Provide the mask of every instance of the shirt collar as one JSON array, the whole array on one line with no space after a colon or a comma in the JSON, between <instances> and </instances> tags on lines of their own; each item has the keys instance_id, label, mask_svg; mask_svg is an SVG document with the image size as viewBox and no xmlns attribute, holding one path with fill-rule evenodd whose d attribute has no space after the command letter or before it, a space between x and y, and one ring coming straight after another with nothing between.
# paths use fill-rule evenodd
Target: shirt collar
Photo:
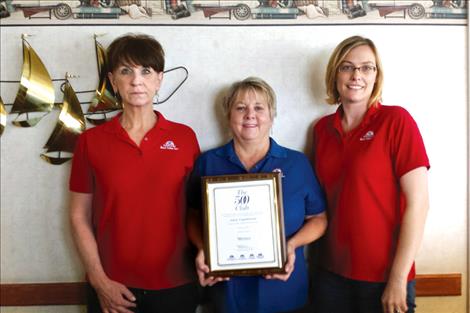
<instances>
[{"instance_id":1,"label":"shirt collar","mask_svg":"<svg viewBox=\"0 0 470 313\"><path fill-rule=\"evenodd\" d=\"M123 113L121 111L119 114L114 117L108 122L103 125L105 131L112 133L118 134L123 132L124 131L125 132L119 120ZM171 127L169 122L161 113L157 111L153 111L157 116L157 122L156 124L151 131L153 131L159 129L166 130L170 128Z\"/></svg>"},{"instance_id":2,"label":"shirt collar","mask_svg":"<svg viewBox=\"0 0 470 313\"><path fill-rule=\"evenodd\" d=\"M367 111L363 119L360 124L357 128L358 129L365 126L370 122L373 117L380 109L382 105L379 101L375 105L371 105ZM342 104L337 109L334 115L333 122L333 124L334 128L342 134L343 132L341 122L342 117L344 113Z\"/></svg>"},{"instance_id":3,"label":"shirt collar","mask_svg":"<svg viewBox=\"0 0 470 313\"><path fill-rule=\"evenodd\" d=\"M284 148L277 144L277 143L274 139L270 138L270 146L268 151L264 159L270 157L282 158L286 158L287 157L287 153ZM238 160L238 157L235 152L233 139L216 151L216 155L223 157L233 160Z\"/></svg>"},{"instance_id":4,"label":"shirt collar","mask_svg":"<svg viewBox=\"0 0 470 313\"><path fill-rule=\"evenodd\" d=\"M278 144L277 143L274 139L270 138L270 147L268 151L267 155L270 156L278 158L287 158L287 153L285 149Z\"/></svg>"}]
</instances>

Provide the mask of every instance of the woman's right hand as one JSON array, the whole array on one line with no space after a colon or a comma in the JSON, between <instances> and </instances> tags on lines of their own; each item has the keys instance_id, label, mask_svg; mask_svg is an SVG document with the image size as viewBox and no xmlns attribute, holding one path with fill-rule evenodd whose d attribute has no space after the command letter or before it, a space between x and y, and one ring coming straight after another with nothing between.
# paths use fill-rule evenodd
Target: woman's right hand
<instances>
[{"instance_id":1,"label":"woman's right hand","mask_svg":"<svg viewBox=\"0 0 470 313\"><path fill-rule=\"evenodd\" d=\"M95 285L95 289L97 293L103 313L131 313L134 312L128 309L130 308L136 307L135 301L135 297L129 289L121 283L105 278Z\"/></svg>"},{"instance_id":2,"label":"woman's right hand","mask_svg":"<svg viewBox=\"0 0 470 313\"><path fill-rule=\"evenodd\" d=\"M217 283L217 282L229 280L229 278L227 277L219 277L207 276L207 273L209 273L209 268L205 263L205 257L203 249L200 249L197 254L195 261L195 264L198 277L201 286L205 287L206 286L211 286Z\"/></svg>"}]
</instances>

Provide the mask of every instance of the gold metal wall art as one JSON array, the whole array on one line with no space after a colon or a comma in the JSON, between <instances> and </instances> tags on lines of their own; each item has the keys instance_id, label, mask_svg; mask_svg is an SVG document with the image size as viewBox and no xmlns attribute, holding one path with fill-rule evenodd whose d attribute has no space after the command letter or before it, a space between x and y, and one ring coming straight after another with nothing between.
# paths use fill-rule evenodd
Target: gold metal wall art
<instances>
[{"instance_id":1,"label":"gold metal wall art","mask_svg":"<svg viewBox=\"0 0 470 313\"><path fill-rule=\"evenodd\" d=\"M71 159L74 151L75 145L79 135L86 129L85 117L82 111L80 103L69 81L70 76L66 75L66 80L64 84L64 97L60 114L56 125L44 148L47 152L41 154L41 158L53 165L59 165Z\"/></svg>"},{"instance_id":2,"label":"gold metal wall art","mask_svg":"<svg viewBox=\"0 0 470 313\"><path fill-rule=\"evenodd\" d=\"M4 130L6 126L7 118L7 112L6 112L2 98L0 96L0 136L2 135Z\"/></svg>"},{"instance_id":3,"label":"gold metal wall art","mask_svg":"<svg viewBox=\"0 0 470 313\"><path fill-rule=\"evenodd\" d=\"M19 115L11 122L15 125L21 127L31 127L37 124L42 118L45 115L51 111L54 105L55 95L51 78L46 68L41 60L31 46L26 40L26 35L22 34L23 54L23 63L22 72L19 89L12 107L10 114L15 113ZM37 112L46 113L37 116Z\"/></svg>"},{"instance_id":4,"label":"gold metal wall art","mask_svg":"<svg viewBox=\"0 0 470 313\"><path fill-rule=\"evenodd\" d=\"M107 67L106 50L97 40L98 35L94 34L96 56L99 76L99 83L94 96L88 109L87 112L92 114L86 118L91 124L98 125L104 123L110 118L106 116L106 113L122 109L122 108L115 97L110 83L107 77ZM95 112L100 117L93 117Z\"/></svg>"},{"instance_id":5,"label":"gold metal wall art","mask_svg":"<svg viewBox=\"0 0 470 313\"><path fill-rule=\"evenodd\" d=\"M0 80L0 83L15 83L20 85L18 89L14 103L5 103L0 97L0 137L6 126L7 114L17 114L16 118L11 121L14 125L22 127L31 127L35 125L55 107L61 110L58 120L52 133L44 146L45 152L41 154L41 158L51 164L57 165L62 164L71 159L78 136L86 129L87 123L97 125L109 120L122 108L114 96L110 83L107 77L106 50L97 40L97 35L94 36L99 77L99 83L97 89L74 91L69 81L72 76L66 75L65 79L61 78L52 79L43 63L26 39L27 35L22 35L23 60L21 80ZM188 78L189 72L184 66L178 66L164 71L167 75L165 87L160 90L160 99L154 100L154 104L160 104L165 102L175 94ZM53 83L57 81L65 81L60 88L64 95L63 104L55 103L55 93ZM76 95L82 93L93 93L93 99L89 102L80 102ZM83 113L81 105L89 105L87 112ZM10 113L4 108L12 105Z\"/></svg>"}]
</instances>

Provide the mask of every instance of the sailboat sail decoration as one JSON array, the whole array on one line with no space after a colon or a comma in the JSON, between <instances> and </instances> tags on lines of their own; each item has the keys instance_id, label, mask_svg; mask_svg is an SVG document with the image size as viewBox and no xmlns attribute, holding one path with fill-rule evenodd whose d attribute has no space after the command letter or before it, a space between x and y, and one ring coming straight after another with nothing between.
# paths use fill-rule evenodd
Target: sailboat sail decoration
<instances>
[{"instance_id":1,"label":"sailboat sail decoration","mask_svg":"<svg viewBox=\"0 0 470 313\"><path fill-rule=\"evenodd\" d=\"M4 130L6 126L7 118L7 114L4 105L3 101L0 96L0 136L2 135Z\"/></svg>"},{"instance_id":2,"label":"sailboat sail decoration","mask_svg":"<svg viewBox=\"0 0 470 313\"><path fill-rule=\"evenodd\" d=\"M31 127L37 124L42 118L45 115L51 111L54 105L55 95L51 78L47 70L39 57L25 38L26 37L23 33L22 37L23 55L23 63L22 74L18 91L10 113L16 113L19 115L11 122L15 125L21 127ZM46 112L40 116L31 113L41 113Z\"/></svg>"},{"instance_id":3,"label":"sailboat sail decoration","mask_svg":"<svg viewBox=\"0 0 470 313\"><path fill-rule=\"evenodd\" d=\"M78 136L86 129L85 118L79 101L68 79L68 75L66 75L66 80L64 84L64 97L61 111L59 115L58 121L52 133L44 147L47 151L41 155L41 158L53 165L59 165L71 159Z\"/></svg>"},{"instance_id":4,"label":"sailboat sail decoration","mask_svg":"<svg viewBox=\"0 0 470 313\"><path fill-rule=\"evenodd\" d=\"M91 123L96 125L105 122L110 119L106 115L106 113L122 109L121 105L119 103L113 94L112 86L107 78L107 66L106 51L104 47L97 41L97 35L94 35L95 42L95 46L99 76L99 83L94 97L86 113L101 113L99 118L87 117L87 120Z\"/></svg>"}]
</instances>

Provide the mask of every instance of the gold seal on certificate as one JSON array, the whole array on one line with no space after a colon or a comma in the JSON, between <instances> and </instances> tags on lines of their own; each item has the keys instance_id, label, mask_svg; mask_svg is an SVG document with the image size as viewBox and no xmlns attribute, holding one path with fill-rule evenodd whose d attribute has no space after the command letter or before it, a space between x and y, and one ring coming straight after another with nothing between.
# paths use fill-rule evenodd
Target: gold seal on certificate
<instances>
[{"instance_id":1,"label":"gold seal on certificate","mask_svg":"<svg viewBox=\"0 0 470 313\"><path fill-rule=\"evenodd\" d=\"M204 245L205 258L210 270L209 276L253 275L283 273L286 260L282 197L281 173L261 173L255 174L212 176L202 177L204 208Z\"/></svg>"}]
</instances>

